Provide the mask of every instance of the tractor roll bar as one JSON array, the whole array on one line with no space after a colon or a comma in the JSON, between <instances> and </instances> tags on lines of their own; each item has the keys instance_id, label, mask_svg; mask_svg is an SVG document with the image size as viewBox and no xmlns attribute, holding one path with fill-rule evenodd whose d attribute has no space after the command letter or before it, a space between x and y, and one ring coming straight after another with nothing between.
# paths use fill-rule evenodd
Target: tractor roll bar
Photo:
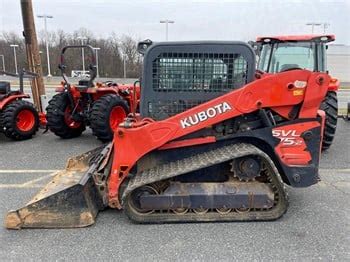
<instances>
[{"instance_id":1,"label":"tractor roll bar","mask_svg":"<svg viewBox=\"0 0 350 262\"><path fill-rule=\"evenodd\" d=\"M40 76L36 73L32 73L34 72L27 71L24 69L23 69L18 73L20 74L17 74L1 70L0 69L0 74L2 74L14 77L19 77L19 82L20 90L23 94L23 79L26 78L34 78L38 76Z\"/></svg>"},{"instance_id":2,"label":"tractor roll bar","mask_svg":"<svg viewBox=\"0 0 350 262\"><path fill-rule=\"evenodd\" d=\"M90 63L88 68L89 68L90 75L88 87L89 85L89 87L93 86L93 80L96 78L97 74L96 58L94 49L93 48L91 45L69 45L64 47L63 47L62 51L61 51L59 69L61 70L62 76L65 82L68 83L67 76L65 70L66 69L64 53L65 53L67 49L87 48L91 53L91 63Z\"/></svg>"},{"instance_id":3,"label":"tractor roll bar","mask_svg":"<svg viewBox=\"0 0 350 262\"><path fill-rule=\"evenodd\" d=\"M19 74L9 72L1 70L0 69L0 74L2 74L15 77L19 77L21 74L23 77L24 78L34 78L38 76L38 74L36 73L32 73L34 72L27 71L24 69L22 69Z\"/></svg>"}]
</instances>

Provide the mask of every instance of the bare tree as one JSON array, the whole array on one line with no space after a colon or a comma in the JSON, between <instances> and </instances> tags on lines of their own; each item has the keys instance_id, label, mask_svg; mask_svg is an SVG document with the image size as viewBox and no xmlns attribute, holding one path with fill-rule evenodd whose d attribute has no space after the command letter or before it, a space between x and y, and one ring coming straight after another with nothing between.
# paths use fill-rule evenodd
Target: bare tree
<instances>
[{"instance_id":1,"label":"bare tree","mask_svg":"<svg viewBox=\"0 0 350 262\"><path fill-rule=\"evenodd\" d=\"M123 35L120 39L120 46L121 52L126 58L127 75L130 77L137 77L140 75L139 71L140 59L141 61L140 56L137 51L137 45L138 41L137 41L131 37L126 35Z\"/></svg>"},{"instance_id":2,"label":"bare tree","mask_svg":"<svg viewBox=\"0 0 350 262\"><path fill-rule=\"evenodd\" d=\"M8 71L16 72L15 68L14 57L13 48L10 47L10 45L14 44L18 45L18 48L16 48L16 52L18 68L19 70L22 68L26 68L27 66L25 51L24 38L19 36L14 32L3 32L2 35L2 40L0 40L0 54L3 54L5 59L6 69Z\"/></svg>"},{"instance_id":3,"label":"bare tree","mask_svg":"<svg viewBox=\"0 0 350 262\"><path fill-rule=\"evenodd\" d=\"M60 75L58 68L60 53L63 47L67 45L78 45L82 44L78 37L83 36L87 38L85 43L95 47L99 47L99 72L101 77L123 77L123 54L126 58L127 77L139 77L142 60L141 56L137 52L137 40L133 37L126 35L118 36L115 32L106 38L96 38L93 33L87 29L82 27L70 34L60 30L53 32L48 32L49 38L50 58L50 64L53 75ZM11 71L15 71L14 66L13 50L9 44L18 44L17 55L19 68L26 67L26 60L24 42L23 36L13 32L3 32L0 38L0 54L5 55L6 69ZM71 70L82 70L82 61L81 50L77 49L75 50L69 50L65 53L67 68L67 73ZM47 64L45 52L45 39L43 31L39 31L38 35L39 41L39 48L42 52L42 64L44 74L47 74ZM91 61L91 55L86 50L85 63L87 66Z\"/></svg>"}]
</instances>

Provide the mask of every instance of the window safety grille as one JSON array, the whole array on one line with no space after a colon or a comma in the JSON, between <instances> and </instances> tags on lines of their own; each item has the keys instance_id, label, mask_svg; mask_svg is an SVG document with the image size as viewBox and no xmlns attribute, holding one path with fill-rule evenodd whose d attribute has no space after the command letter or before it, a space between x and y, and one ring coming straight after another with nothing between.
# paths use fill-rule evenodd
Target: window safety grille
<instances>
[{"instance_id":1,"label":"window safety grille","mask_svg":"<svg viewBox=\"0 0 350 262\"><path fill-rule=\"evenodd\" d=\"M154 91L161 92L194 92L198 91L203 92L225 92L243 86L247 81L247 73L248 67L246 61L241 54L219 53L161 53L153 62L152 86Z\"/></svg>"},{"instance_id":2,"label":"window safety grille","mask_svg":"<svg viewBox=\"0 0 350 262\"><path fill-rule=\"evenodd\" d=\"M196 100L180 100L172 101L168 100L162 101L156 101L154 100L149 102L148 107L149 115L153 118L158 120L162 120L181 112L185 111L189 109L205 102L206 101Z\"/></svg>"}]
</instances>

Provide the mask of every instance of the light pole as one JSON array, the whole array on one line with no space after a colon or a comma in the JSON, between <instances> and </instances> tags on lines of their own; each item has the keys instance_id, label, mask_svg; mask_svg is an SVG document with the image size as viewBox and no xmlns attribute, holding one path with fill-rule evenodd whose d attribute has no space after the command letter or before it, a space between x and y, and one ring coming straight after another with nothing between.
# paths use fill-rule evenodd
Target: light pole
<instances>
[{"instance_id":1,"label":"light pole","mask_svg":"<svg viewBox=\"0 0 350 262\"><path fill-rule=\"evenodd\" d=\"M44 14L45 15L40 15L36 16L39 18L43 18L44 20L45 39L46 45L47 61L48 71L48 75L46 76L51 77L52 77L50 67L49 49L48 41L47 24L47 18L53 18L53 16Z\"/></svg>"},{"instance_id":2,"label":"light pole","mask_svg":"<svg viewBox=\"0 0 350 262\"><path fill-rule=\"evenodd\" d=\"M42 61L42 57L43 51L39 50L40 61Z\"/></svg>"},{"instance_id":3,"label":"light pole","mask_svg":"<svg viewBox=\"0 0 350 262\"><path fill-rule=\"evenodd\" d=\"M166 20L161 20L160 22L161 24L165 24L166 26L166 41L168 41L168 24L172 24L176 23L172 20L164 19Z\"/></svg>"},{"instance_id":4,"label":"light pole","mask_svg":"<svg viewBox=\"0 0 350 262\"><path fill-rule=\"evenodd\" d=\"M322 24L323 23L310 22L305 24L308 26L311 26L312 31L312 35L314 32L314 27L317 26L321 26Z\"/></svg>"},{"instance_id":5,"label":"light pole","mask_svg":"<svg viewBox=\"0 0 350 262\"><path fill-rule=\"evenodd\" d=\"M16 48L19 46L16 44L11 44L10 47L12 47L14 51L14 56L15 68L15 72L18 76L17 62L16 51Z\"/></svg>"},{"instance_id":6,"label":"light pole","mask_svg":"<svg viewBox=\"0 0 350 262\"><path fill-rule=\"evenodd\" d=\"M0 55L2 58L2 70L5 71L6 71L5 64L4 55Z\"/></svg>"},{"instance_id":7,"label":"light pole","mask_svg":"<svg viewBox=\"0 0 350 262\"><path fill-rule=\"evenodd\" d=\"M82 56L83 70L84 75L85 73L85 58L84 53L84 49L82 46ZM81 40L81 45L84 45L84 40L87 40L87 38L82 36L77 38Z\"/></svg>"},{"instance_id":8,"label":"light pole","mask_svg":"<svg viewBox=\"0 0 350 262\"><path fill-rule=\"evenodd\" d=\"M325 34L326 33L326 29L330 26L330 23L323 23L323 33Z\"/></svg>"},{"instance_id":9,"label":"light pole","mask_svg":"<svg viewBox=\"0 0 350 262\"><path fill-rule=\"evenodd\" d=\"M99 49L101 48L97 47L92 48L95 50L96 60L96 64L97 76L96 74L97 78L99 78L99 69L98 54L98 50L101 50Z\"/></svg>"},{"instance_id":10,"label":"light pole","mask_svg":"<svg viewBox=\"0 0 350 262\"><path fill-rule=\"evenodd\" d=\"M126 77L126 56L128 55L124 54L123 55L123 74L124 80Z\"/></svg>"}]
</instances>

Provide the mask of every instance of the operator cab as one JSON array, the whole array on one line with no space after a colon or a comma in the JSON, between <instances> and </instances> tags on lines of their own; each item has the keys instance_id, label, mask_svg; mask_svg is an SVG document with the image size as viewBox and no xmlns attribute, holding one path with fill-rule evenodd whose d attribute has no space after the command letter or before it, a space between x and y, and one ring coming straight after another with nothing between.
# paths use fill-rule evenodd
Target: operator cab
<instances>
[{"instance_id":1,"label":"operator cab","mask_svg":"<svg viewBox=\"0 0 350 262\"><path fill-rule=\"evenodd\" d=\"M149 39L140 43L138 47L139 52L144 55L144 65L142 83L141 101L140 112L142 117L150 117L156 120L162 120L179 113L238 88L254 80L255 66L255 55L253 49L247 44L243 42L233 41L204 41L182 42L170 42L152 43Z\"/></svg>"},{"instance_id":2,"label":"operator cab","mask_svg":"<svg viewBox=\"0 0 350 262\"><path fill-rule=\"evenodd\" d=\"M258 62L257 69L263 72L270 73L276 73L283 72L295 69L305 69L316 72L327 72L326 55L327 43L334 41L335 39L334 35L301 35L297 36L265 37L258 37L256 44L258 49L259 57L260 57Z\"/></svg>"}]
</instances>

